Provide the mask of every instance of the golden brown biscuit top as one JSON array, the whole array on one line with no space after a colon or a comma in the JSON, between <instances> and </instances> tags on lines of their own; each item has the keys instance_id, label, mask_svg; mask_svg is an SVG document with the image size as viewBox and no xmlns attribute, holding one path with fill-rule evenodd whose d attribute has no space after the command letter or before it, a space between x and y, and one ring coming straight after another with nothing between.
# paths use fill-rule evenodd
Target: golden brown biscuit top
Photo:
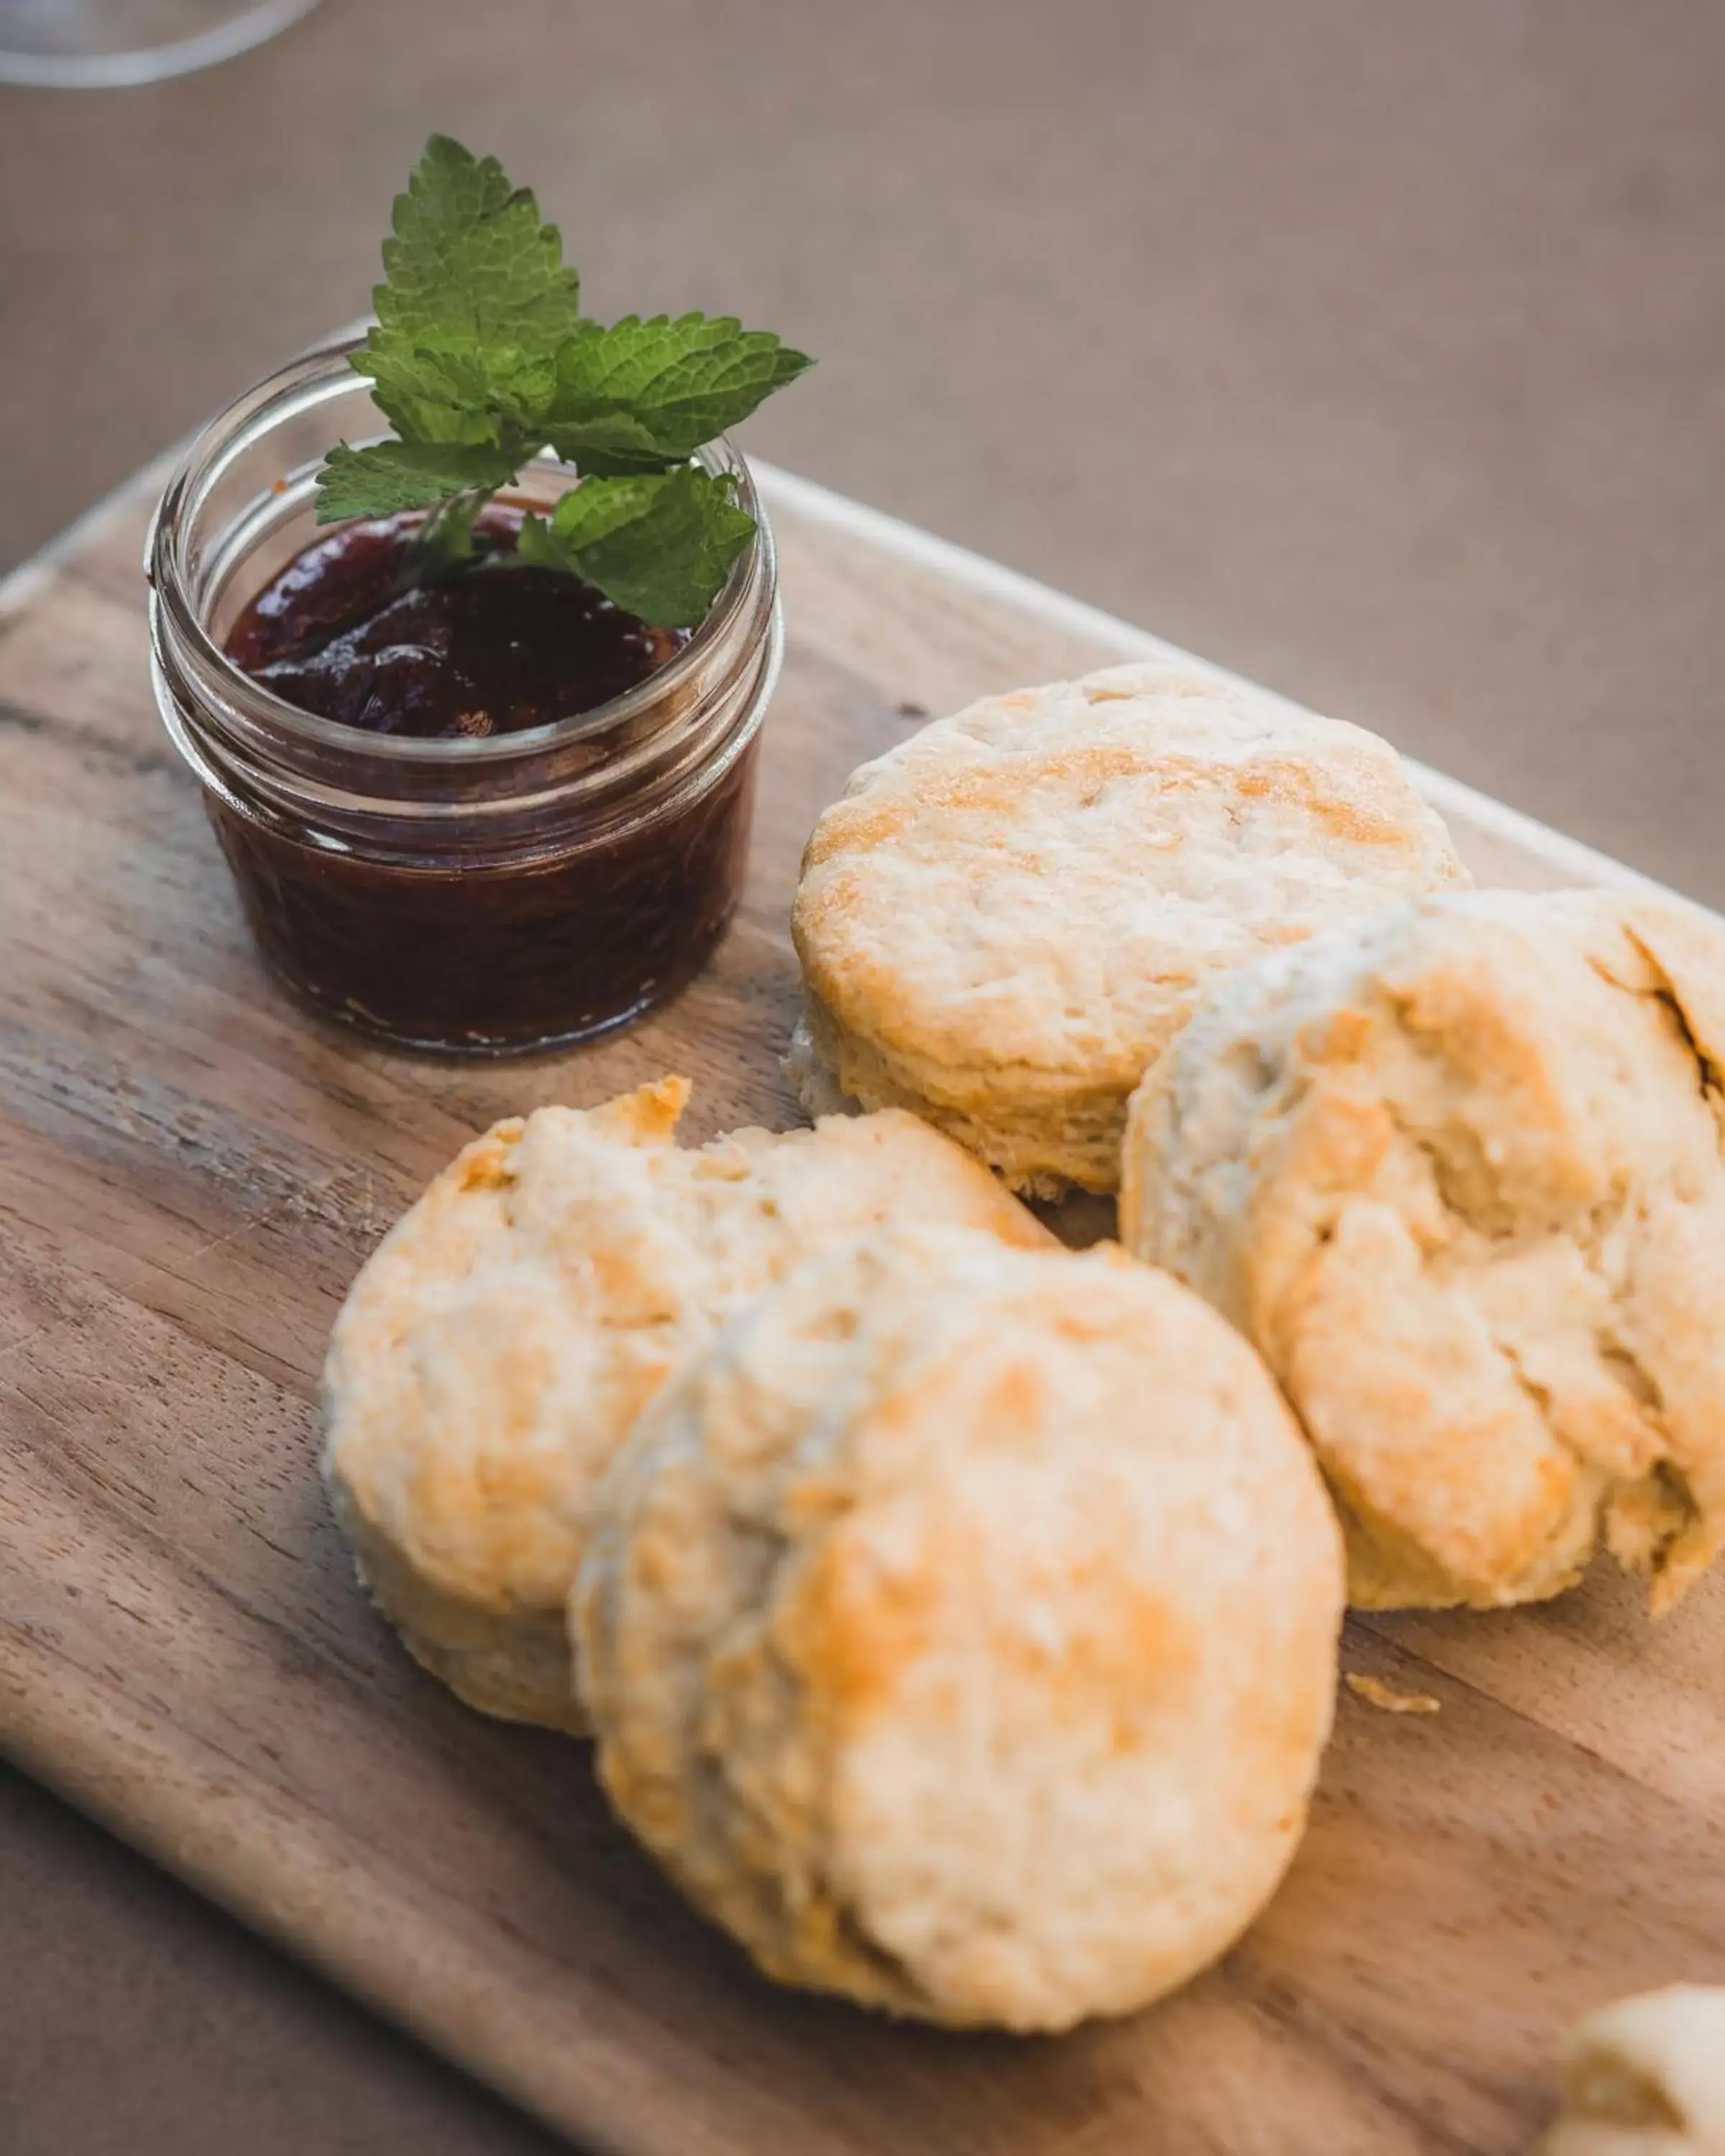
<instances>
[{"instance_id":1,"label":"golden brown biscuit top","mask_svg":"<svg viewBox=\"0 0 1725 2156\"><path fill-rule=\"evenodd\" d=\"M1021 1244L1045 1243L1047 1232L963 1152L907 1113L838 1118L788 1135L746 1129L690 1149L675 1142L688 1081L671 1077L589 1111L552 1107L501 1123L466 1148L390 1234L362 1272L337 1321L326 1372L326 1465L363 1517L419 1572L449 1591L497 1610L559 1605L579 1560L593 1479L673 1368L732 1308L807 1251L895 1217L954 1218Z\"/></svg>"},{"instance_id":2,"label":"golden brown biscuit top","mask_svg":"<svg viewBox=\"0 0 1725 2156\"><path fill-rule=\"evenodd\" d=\"M1018 1252L957 1230L886 1232L809 1260L740 1314L644 1417L607 1477L577 1596L584 1693L614 1800L701 1902L747 1939L770 1970L941 2019L1051 2026L1142 2002L1219 1950L1255 1912L1293 1851L1332 1705L1342 1581L1337 1529L1303 1441L1257 1357L1194 1296L1118 1252Z\"/></svg>"},{"instance_id":3,"label":"golden brown biscuit top","mask_svg":"<svg viewBox=\"0 0 1725 2156\"><path fill-rule=\"evenodd\" d=\"M1623 1562L1653 1573L1656 1609L1681 1593L1725 1541L1725 1345L1719 1336L1717 1281L1725 1275L1724 927L1689 906L1610 893L1481 893L1399 906L1218 982L1133 1101L1124 1158L1122 1231L1135 1249L1187 1279L1258 1342L1296 1402L1352 1515L1353 1594L1367 1601L1504 1601L1554 1592L1574 1578L1600 1531Z\"/></svg>"},{"instance_id":4,"label":"golden brown biscuit top","mask_svg":"<svg viewBox=\"0 0 1725 2156\"><path fill-rule=\"evenodd\" d=\"M1392 898L1467 880L1439 819L1419 801L1396 753L1376 737L1343 722L1281 711L1190 670L1138 665L989 700L929 726L854 775L845 796L822 815L808 846L793 922L811 988L845 1029L946 1065L1035 1067L1131 1086L1209 974Z\"/></svg>"}]
</instances>

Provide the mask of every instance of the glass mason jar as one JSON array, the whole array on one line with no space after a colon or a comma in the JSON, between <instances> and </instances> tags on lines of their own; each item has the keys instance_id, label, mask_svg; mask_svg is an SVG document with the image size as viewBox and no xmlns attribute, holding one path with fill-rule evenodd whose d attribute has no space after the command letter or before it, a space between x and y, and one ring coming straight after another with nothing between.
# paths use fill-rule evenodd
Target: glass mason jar
<instances>
[{"instance_id":1,"label":"glass mason jar","mask_svg":"<svg viewBox=\"0 0 1725 2156\"><path fill-rule=\"evenodd\" d=\"M542 727L477 740L377 735L299 710L239 670L222 648L244 606L314 537L312 480L326 449L383 431L367 382L347 364L353 339L298 359L232 405L197 438L165 490L146 547L153 678L167 731L197 777L254 937L278 974L320 1009L398 1045L452 1054L497 1054L569 1044L627 1022L681 988L711 954L738 901L747 849L757 730L777 677L783 644L772 536L744 464L722 439L700 453L706 469L737 475L737 498L757 529L706 618L674 658L640 685L588 712ZM575 481L572 471L547 458L529 468L507 498L542 509Z\"/></svg>"},{"instance_id":2,"label":"glass mason jar","mask_svg":"<svg viewBox=\"0 0 1725 2156\"><path fill-rule=\"evenodd\" d=\"M310 12L316 0L0 0L0 82L71 90L116 89L156 83L220 64L268 41Z\"/></svg>"}]
</instances>

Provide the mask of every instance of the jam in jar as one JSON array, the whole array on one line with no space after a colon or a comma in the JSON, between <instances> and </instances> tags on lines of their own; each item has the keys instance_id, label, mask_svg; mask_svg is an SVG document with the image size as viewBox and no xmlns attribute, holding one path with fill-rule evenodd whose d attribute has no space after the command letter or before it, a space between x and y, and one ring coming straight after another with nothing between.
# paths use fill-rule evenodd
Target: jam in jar
<instances>
[{"instance_id":1,"label":"jam in jar","mask_svg":"<svg viewBox=\"0 0 1725 2156\"><path fill-rule=\"evenodd\" d=\"M514 562L524 511L518 506L492 504L475 525L471 561L423 575L413 554L424 514L413 511L342 525L307 545L247 604L227 631L223 648L238 667L295 707L376 733L454 740L489 738L579 717L636 686L688 643L688 630L648 627L575 577Z\"/></svg>"},{"instance_id":2,"label":"jam in jar","mask_svg":"<svg viewBox=\"0 0 1725 2156\"><path fill-rule=\"evenodd\" d=\"M195 442L165 493L149 542L152 670L165 725L197 777L255 939L278 974L319 1009L393 1042L448 1053L501 1053L570 1043L624 1022L677 990L707 959L737 905L747 855L757 729L777 675L782 639L772 538L745 466L722 440L701 453L707 470L729 473L757 530L706 618L692 633L647 628L576 579L507 561L525 508L547 509L575 476L550 460L534 465L478 527L485 560L425 580L414 575L413 516L316 530L311 512L314 473L330 445L377 432L380 419L341 343L295 362L233 406Z\"/></svg>"}]
</instances>

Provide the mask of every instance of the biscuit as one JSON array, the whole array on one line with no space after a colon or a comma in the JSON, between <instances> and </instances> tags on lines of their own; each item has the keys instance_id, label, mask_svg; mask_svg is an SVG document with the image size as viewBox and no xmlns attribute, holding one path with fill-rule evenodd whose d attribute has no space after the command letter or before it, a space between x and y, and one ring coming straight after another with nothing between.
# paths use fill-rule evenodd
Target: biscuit
<instances>
[{"instance_id":1,"label":"biscuit","mask_svg":"<svg viewBox=\"0 0 1725 2156\"><path fill-rule=\"evenodd\" d=\"M747 1129L687 1151L674 1142L688 1083L669 1078L588 1111L554 1106L497 1126L465 1150L391 1233L360 1274L336 1323L326 1370L326 1480L364 1579L414 1656L471 1705L501 1716L578 1729L563 1612L584 1539L592 1483L638 1414L675 1366L734 1305L765 1286L798 1255L891 1218L954 1219L1024 1245L1045 1243L1045 1231L962 1151L907 1114L838 1119L782 1137Z\"/></svg>"},{"instance_id":2,"label":"biscuit","mask_svg":"<svg viewBox=\"0 0 1725 2156\"><path fill-rule=\"evenodd\" d=\"M1191 669L1139 664L982 701L932 725L853 775L845 796L822 815L807 846L792 922L805 983L804 1014L787 1066L811 1113L842 1103L915 1109L1029 1194L1115 1188L1127 1099L1212 974L1396 898L1468 881L1438 817L1416 798L1402 762L1385 742L1350 724L1285 710Z\"/></svg>"},{"instance_id":3,"label":"biscuit","mask_svg":"<svg viewBox=\"0 0 1725 2156\"><path fill-rule=\"evenodd\" d=\"M1543 2146L1544 2156L1716 2156L1725 2148L1725 1989L1678 1985L1619 2001L1583 2019L1564 2044L1561 2112Z\"/></svg>"},{"instance_id":4,"label":"biscuit","mask_svg":"<svg viewBox=\"0 0 1725 2156\"><path fill-rule=\"evenodd\" d=\"M1651 1574L1655 1610L1668 1606L1709 1563L1725 1535L1725 1199L1719 1069L1725 1050L1725 926L1680 903L1602 892L1489 892L1404 904L1216 982L1133 1101L1125 1152L1122 1239L1193 1285L1259 1347L1301 1417L1344 1518L1353 1601L1365 1607L1505 1604L1553 1595L1574 1582L1601 1539L1625 1567Z\"/></svg>"},{"instance_id":5,"label":"biscuit","mask_svg":"<svg viewBox=\"0 0 1725 2156\"><path fill-rule=\"evenodd\" d=\"M1170 1989L1224 1950L1268 1899L1296 1851L1332 1709L1343 1582L1339 1535L1307 1448L1258 1358L1194 1296L1120 1252L1017 1251L963 1229L906 1229L812 1259L737 1316L644 1417L603 1483L572 1609L602 1778L616 1809L689 1893L774 1977L935 2022L1047 2030L1134 2008Z\"/></svg>"}]
</instances>

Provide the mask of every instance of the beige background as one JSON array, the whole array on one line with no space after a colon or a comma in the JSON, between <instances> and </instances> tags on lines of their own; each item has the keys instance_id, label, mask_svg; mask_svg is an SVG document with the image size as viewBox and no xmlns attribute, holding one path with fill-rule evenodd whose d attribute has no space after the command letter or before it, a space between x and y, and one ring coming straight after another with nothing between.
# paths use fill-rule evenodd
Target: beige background
<instances>
[{"instance_id":1,"label":"beige background","mask_svg":"<svg viewBox=\"0 0 1725 2156\"><path fill-rule=\"evenodd\" d=\"M217 402L364 302L388 198L431 125L500 151L560 215L594 311L725 305L806 344L823 365L752 427L762 453L1076 591L1322 706L1377 726L1426 758L1712 900L1725 903L1725 855L1716 847L1725 644L1725 9L1707 0L331 0L280 44L204 77L149 91L82 97L0 90L0 563L18 558ZM23 1784L0 1782L0 2149L13 2156L534 2149L543 2141Z\"/></svg>"}]
</instances>

